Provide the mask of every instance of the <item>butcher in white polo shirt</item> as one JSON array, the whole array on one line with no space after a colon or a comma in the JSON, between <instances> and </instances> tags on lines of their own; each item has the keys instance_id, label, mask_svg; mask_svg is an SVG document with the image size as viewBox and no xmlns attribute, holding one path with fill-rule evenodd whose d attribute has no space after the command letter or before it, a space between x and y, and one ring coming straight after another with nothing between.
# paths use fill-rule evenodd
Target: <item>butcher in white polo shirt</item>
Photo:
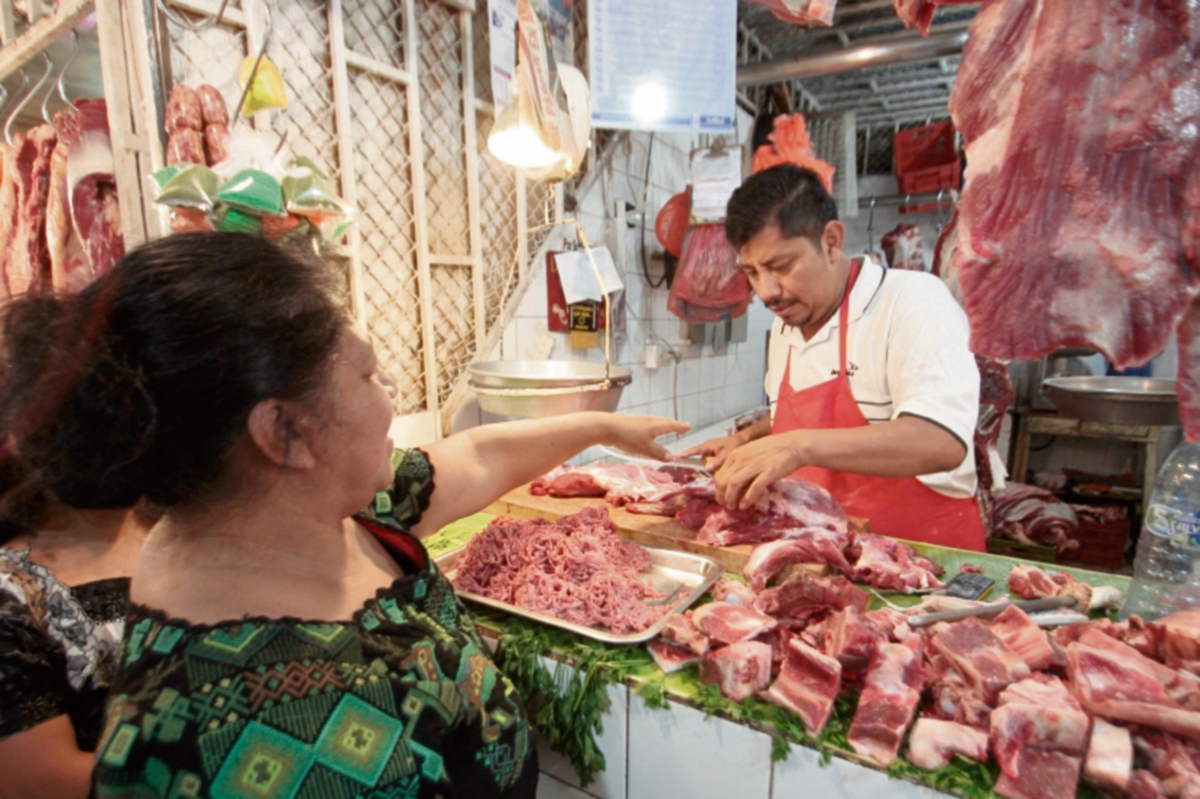
<instances>
[{"instance_id":1,"label":"butcher in white polo shirt","mask_svg":"<svg viewBox=\"0 0 1200 799\"><path fill-rule=\"evenodd\" d=\"M815 173L793 165L779 165L752 175L732 196L727 209L726 234L755 293L777 316L772 327L765 388L771 401L771 416L736 434L711 440L682 454L709 454L719 501L729 507L750 507L770 483L792 473L826 487L850 515L866 517L876 533L977 551L984 550L984 535L974 498L976 483L972 442L978 413L979 375L969 346L966 316L940 280L930 274L885 269L869 261L851 260L843 251L844 233L834 202Z\"/></svg>"}]
</instances>

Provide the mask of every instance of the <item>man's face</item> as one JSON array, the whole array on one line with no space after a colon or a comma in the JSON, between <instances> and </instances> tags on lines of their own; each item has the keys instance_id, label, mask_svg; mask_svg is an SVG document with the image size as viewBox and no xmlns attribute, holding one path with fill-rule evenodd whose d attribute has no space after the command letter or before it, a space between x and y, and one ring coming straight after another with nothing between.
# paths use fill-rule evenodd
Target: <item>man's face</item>
<instances>
[{"instance_id":1,"label":"man's face","mask_svg":"<svg viewBox=\"0 0 1200 799\"><path fill-rule=\"evenodd\" d=\"M837 226L835 233L841 234L840 225L836 222L828 223L819 247L804 236L784 237L776 223L771 222L742 246L738 251L739 264L759 299L788 325L803 328L824 322L836 304L841 290L835 261L840 252L840 236L831 236L830 226Z\"/></svg>"}]
</instances>

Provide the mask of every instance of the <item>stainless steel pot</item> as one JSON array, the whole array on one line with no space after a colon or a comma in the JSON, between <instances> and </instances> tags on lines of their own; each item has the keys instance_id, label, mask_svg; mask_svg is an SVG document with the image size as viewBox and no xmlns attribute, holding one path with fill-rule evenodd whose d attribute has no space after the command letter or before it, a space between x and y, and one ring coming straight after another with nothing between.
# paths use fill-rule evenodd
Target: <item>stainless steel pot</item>
<instances>
[{"instance_id":1,"label":"stainless steel pot","mask_svg":"<svg viewBox=\"0 0 1200 799\"><path fill-rule=\"evenodd\" d=\"M1177 401L1172 380L1159 378L1111 376L1107 377L1056 377L1045 379L1043 386L1059 412L1068 417L1090 421L1143 425L1176 426L1180 424Z\"/></svg>"},{"instance_id":2,"label":"stainless steel pot","mask_svg":"<svg viewBox=\"0 0 1200 799\"><path fill-rule=\"evenodd\" d=\"M480 408L485 412L502 416L527 418L551 416L583 410L615 411L624 387L632 381L632 374L628 368L610 365L606 381L604 364L574 361L545 361L518 360L514 361L495 361L472 364L468 367L470 386L477 396Z\"/></svg>"}]
</instances>

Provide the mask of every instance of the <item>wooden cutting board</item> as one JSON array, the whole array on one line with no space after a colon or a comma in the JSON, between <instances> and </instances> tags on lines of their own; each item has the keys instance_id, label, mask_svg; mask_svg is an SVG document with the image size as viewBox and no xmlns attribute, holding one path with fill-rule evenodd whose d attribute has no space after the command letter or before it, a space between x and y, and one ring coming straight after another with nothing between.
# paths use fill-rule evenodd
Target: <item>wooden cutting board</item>
<instances>
[{"instance_id":1,"label":"wooden cutting board","mask_svg":"<svg viewBox=\"0 0 1200 799\"><path fill-rule=\"evenodd\" d=\"M514 489L485 509L489 513L530 519L539 518L554 520L592 506L605 506L621 537L644 545L704 555L713 558L727 570L740 575L752 549L751 545L715 547L697 541L695 531L688 529L669 517L633 514L619 507L613 507L600 498L558 498L530 494L526 485ZM870 525L866 519L851 517L849 523L850 529L866 531Z\"/></svg>"}]
</instances>

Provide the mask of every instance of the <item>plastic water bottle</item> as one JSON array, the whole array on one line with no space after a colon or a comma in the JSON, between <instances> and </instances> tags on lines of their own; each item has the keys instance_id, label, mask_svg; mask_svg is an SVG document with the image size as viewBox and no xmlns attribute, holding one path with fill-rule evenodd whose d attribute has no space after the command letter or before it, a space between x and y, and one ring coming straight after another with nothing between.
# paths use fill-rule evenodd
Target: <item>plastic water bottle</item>
<instances>
[{"instance_id":1,"label":"plastic water bottle","mask_svg":"<svg viewBox=\"0 0 1200 799\"><path fill-rule=\"evenodd\" d=\"M1145 509L1144 519L1136 554L1133 581L1120 615L1123 620L1133 613L1148 621L1186 608L1200 606L1200 443L1184 443L1174 450L1158 474L1149 507Z\"/></svg>"}]
</instances>

